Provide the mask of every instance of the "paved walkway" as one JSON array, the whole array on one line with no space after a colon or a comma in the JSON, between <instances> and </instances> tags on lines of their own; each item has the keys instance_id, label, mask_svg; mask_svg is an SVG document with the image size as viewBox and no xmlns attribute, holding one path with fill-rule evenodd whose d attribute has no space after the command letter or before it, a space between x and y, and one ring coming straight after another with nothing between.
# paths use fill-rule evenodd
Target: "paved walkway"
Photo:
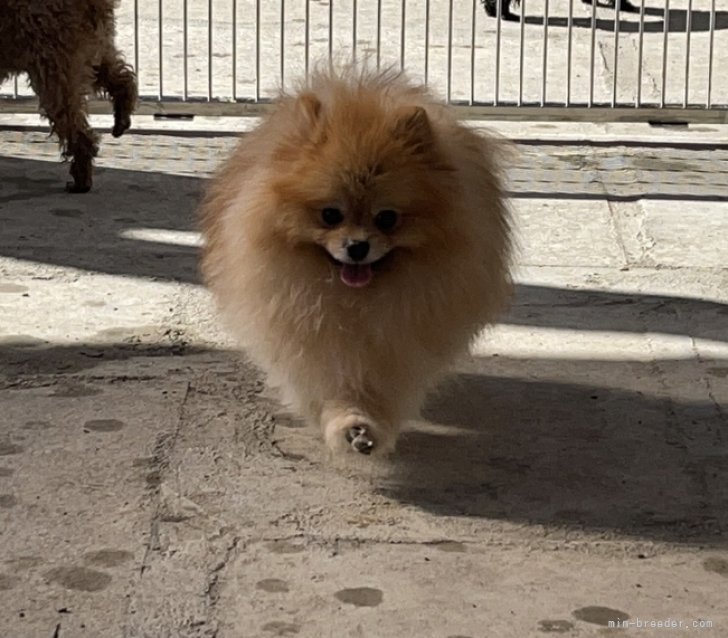
<instances>
[{"instance_id":1,"label":"paved walkway","mask_svg":"<svg viewBox=\"0 0 728 638\"><path fill-rule=\"evenodd\" d=\"M508 176L520 241L517 296L511 313L481 340L403 438L399 455L391 462L332 467L312 433L278 412L256 373L240 360L214 320L209 296L198 284L193 211L205 178L234 142L229 136L134 134L115 141L105 136L95 190L82 198L62 193L66 170L43 132L0 131L0 634L9 638L266 638L270 636L525 638L553 633L568 636L686 635L686 629L639 629L638 623L674 620L696 636L728 636L728 439L728 133L723 129L644 133L639 143L543 142L552 129L542 127L519 143L520 155ZM610 630L617 618L633 624Z\"/></svg>"}]
</instances>

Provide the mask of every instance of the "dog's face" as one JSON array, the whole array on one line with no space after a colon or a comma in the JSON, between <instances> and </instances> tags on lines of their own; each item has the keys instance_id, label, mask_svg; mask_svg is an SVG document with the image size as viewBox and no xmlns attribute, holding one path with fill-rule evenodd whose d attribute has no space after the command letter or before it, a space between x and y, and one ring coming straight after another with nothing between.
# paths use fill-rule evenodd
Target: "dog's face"
<instances>
[{"instance_id":1,"label":"dog's face","mask_svg":"<svg viewBox=\"0 0 728 638\"><path fill-rule=\"evenodd\" d=\"M417 239L412 232L401 232L401 226L405 223L402 212L390 204L371 202L352 201L341 203L337 202L312 209L312 223L314 227L311 239L326 251L334 264L340 269L341 278L344 283L353 287L366 286L373 278L374 269L378 269L394 248L416 243Z\"/></svg>"},{"instance_id":2,"label":"dog's face","mask_svg":"<svg viewBox=\"0 0 728 638\"><path fill-rule=\"evenodd\" d=\"M276 214L276 228L291 246L315 246L323 268L338 268L341 281L349 287L365 287L380 274L396 266L396 259L410 259L430 244L443 242L443 224L447 218L447 188L451 186L451 169L441 161L426 111L420 108L406 108L391 114L376 104L339 104L336 112L327 112L315 98L303 95L295 106L299 136L294 144L283 145L276 156L281 168L275 187L279 208Z\"/></svg>"}]
</instances>

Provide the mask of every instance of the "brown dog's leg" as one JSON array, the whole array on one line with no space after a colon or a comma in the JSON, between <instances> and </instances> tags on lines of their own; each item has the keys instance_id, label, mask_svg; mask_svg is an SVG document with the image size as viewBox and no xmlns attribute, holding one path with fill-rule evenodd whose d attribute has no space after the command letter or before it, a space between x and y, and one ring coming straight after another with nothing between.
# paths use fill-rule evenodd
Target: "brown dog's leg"
<instances>
[{"instance_id":1,"label":"brown dog's leg","mask_svg":"<svg viewBox=\"0 0 728 638\"><path fill-rule=\"evenodd\" d=\"M69 103L65 108L53 115L48 112L52 123L53 129L57 134L62 145L65 143L64 157L71 157L70 173L74 181L66 183L66 191L73 193L86 193L92 188L93 160L98 152L98 136L90 127L85 110L85 96L78 96L75 100Z\"/></svg>"},{"instance_id":2,"label":"brown dog's leg","mask_svg":"<svg viewBox=\"0 0 728 638\"><path fill-rule=\"evenodd\" d=\"M66 185L67 192L84 193L89 191L92 185L93 159L98 153L98 137L90 127L86 112L86 92L82 89L83 82L79 77L68 76L53 69L44 69L44 73L30 73L31 83L39 98L41 111L49 120L52 133L57 134L63 158L71 158L70 173L74 180ZM43 77L52 78L57 84L48 87L41 79Z\"/></svg>"},{"instance_id":3,"label":"brown dog's leg","mask_svg":"<svg viewBox=\"0 0 728 638\"><path fill-rule=\"evenodd\" d=\"M112 130L112 136L119 137L131 126L131 117L136 105L138 94L135 75L130 66L125 63L116 49L112 47L106 51L101 63L97 69L95 87L97 91L103 90L109 94L113 101L114 117L114 126Z\"/></svg>"},{"instance_id":4,"label":"brown dog's leg","mask_svg":"<svg viewBox=\"0 0 728 638\"><path fill-rule=\"evenodd\" d=\"M98 136L90 129L84 115L84 128L80 127L69 140L67 154L72 157L70 172L74 182L67 182L66 190L71 193L86 193L91 189L93 178L93 159L98 153Z\"/></svg>"}]
</instances>

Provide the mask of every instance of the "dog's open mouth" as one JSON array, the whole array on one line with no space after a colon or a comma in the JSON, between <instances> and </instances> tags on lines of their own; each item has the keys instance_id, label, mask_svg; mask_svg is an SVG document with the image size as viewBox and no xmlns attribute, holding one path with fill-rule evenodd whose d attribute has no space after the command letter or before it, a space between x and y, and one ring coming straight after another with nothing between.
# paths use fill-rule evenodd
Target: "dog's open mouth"
<instances>
[{"instance_id":1,"label":"dog's open mouth","mask_svg":"<svg viewBox=\"0 0 728 638\"><path fill-rule=\"evenodd\" d=\"M373 277L373 273L372 264L356 264L342 263L340 267L340 277L343 283L353 288L363 287L369 284Z\"/></svg>"},{"instance_id":2,"label":"dog's open mouth","mask_svg":"<svg viewBox=\"0 0 728 638\"><path fill-rule=\"evenodd\" d=\"M338 260L326 252L330 260L339 270L340 278L343 283L349 287L358 288L367 286L372 280L375 273L389 257L391 253L385 255L377 261L365 264L359 263L345 263Z\"/></svg>"}]
</instances>

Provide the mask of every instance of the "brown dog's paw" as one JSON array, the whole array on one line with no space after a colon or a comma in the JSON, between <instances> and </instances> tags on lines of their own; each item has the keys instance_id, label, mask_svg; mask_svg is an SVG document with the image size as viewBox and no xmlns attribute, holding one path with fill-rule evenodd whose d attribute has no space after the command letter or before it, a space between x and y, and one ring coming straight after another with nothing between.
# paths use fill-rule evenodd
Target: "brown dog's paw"
<instances>
[{"instance_id":1,"label":"brown dog's paw","mask_svg":"<svg viewBox=\"0 0 728 638\"><path fill-rule=\"evenodd\" d=\"M117 138L124 134L131 126L131 118L127 116L116 116L115 119L114 126L112 130L112 136Z\"/></svg>"},{"instance_id":2,"label":"brown dog's paw","mask_svg":"<svg viewBox=\"0 0 728 638\"><path fill-rule=\"evenodd\" d=\"M75 194L88 193L91 189L91 183L78 183L74 181L67 181L66 184L66 192Z\"/></svg>"},{"instance_id":3,"label":"brown dog's paw","mask_svg":"<svg viewBox=\"0 0 728 638\"><path fill-rule=\"evenodd\" d=\"M69 172L72 180L66 183L66 191L70 193L86 193L90 191L93 183L93 158L97 152L97 147L91 138L84 136L81 143L74 150Z\"/></svg>"}]
</instances>

